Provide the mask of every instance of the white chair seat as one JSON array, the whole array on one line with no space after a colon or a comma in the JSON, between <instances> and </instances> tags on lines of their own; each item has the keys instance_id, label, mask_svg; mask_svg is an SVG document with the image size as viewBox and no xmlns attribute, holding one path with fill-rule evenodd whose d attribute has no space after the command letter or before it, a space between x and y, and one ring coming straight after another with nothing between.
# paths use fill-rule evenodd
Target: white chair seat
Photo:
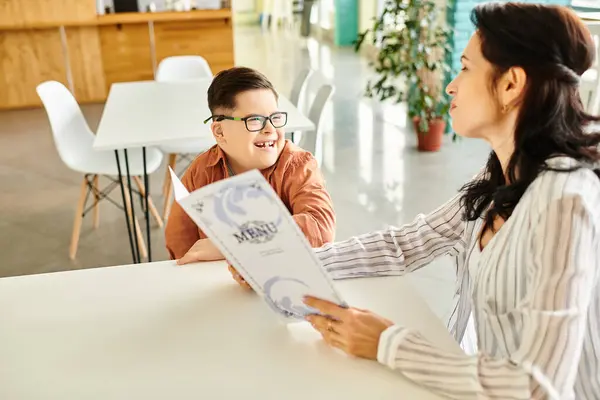
<instances>
[{"instance_id":1,"label":"white chair seat","mask_svg":"<svg viewBox=\"0 0 600 400\"><path fill-rule=\"evenodd\" d=\"M212 137L200 138L192 140L187 140L175 141L165 144L156 147L161 151L166 154L199 154L207 150L216 144L214 137L210 136Z\"/></svg>"},{"instance_id":2,"label":"white chair seat","mask_svg":"<svg viewBox=\"0 0 600 400\"><path fill-rule=\"evenodd\" d=\"M114 151L96 151L84 154L87 157L82 157L76 165L71 165L74 170L86 174L118 176L118 170ZM141 149L128 149L129 172L131 176L143 176L143 155ZM147 174L153 173L161 166L163 155L157 148L146 148L146 168ZM121 175L126 175L124 151L119 151L121 171Z\"/></svg>"}]
</instances>

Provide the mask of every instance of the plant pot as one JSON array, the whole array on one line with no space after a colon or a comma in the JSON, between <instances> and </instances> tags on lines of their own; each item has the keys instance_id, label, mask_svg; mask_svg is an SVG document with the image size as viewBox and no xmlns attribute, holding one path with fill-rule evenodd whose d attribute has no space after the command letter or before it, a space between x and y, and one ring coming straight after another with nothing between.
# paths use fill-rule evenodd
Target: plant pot
<instances>
[{"instance_id":1,"label":"plant pot","mask_svg":"<svg viewBox=\"0 0 600 400\"><path fill-rule=\"evenodd\" d=\"M426 132L421 132L419 128L420 118L418 117L413 117L413 123L415 131L417 135L418 143L418 151L426 151L430 152L437 151L441 148L443 142L443 138L446 126L446 122L441 119L434 120L429 122L429 130Z\"/></svg>"}]
</instances>

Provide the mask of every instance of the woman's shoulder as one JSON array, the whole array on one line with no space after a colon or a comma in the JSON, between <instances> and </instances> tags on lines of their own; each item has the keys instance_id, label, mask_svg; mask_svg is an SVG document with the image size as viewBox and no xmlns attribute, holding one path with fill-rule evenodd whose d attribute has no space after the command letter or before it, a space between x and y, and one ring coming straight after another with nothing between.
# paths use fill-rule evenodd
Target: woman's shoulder
<instances>
[{"instance_id":1,"label":"woman's shoulder","mask_svg":"<svg viewBox=\"0 0 600 400\"><path fill-rule=\"evenodd\" d=\"M573 158L567 157L556 157L546 160L547 169L541 172L532 184L528 191L530 192L528 197L534 208L541 212L557 202L574 200L580 202L582 206L596 214L600 204L600 178L594 170L594 166L583 164Z\"/></svg>"}]
</instances>

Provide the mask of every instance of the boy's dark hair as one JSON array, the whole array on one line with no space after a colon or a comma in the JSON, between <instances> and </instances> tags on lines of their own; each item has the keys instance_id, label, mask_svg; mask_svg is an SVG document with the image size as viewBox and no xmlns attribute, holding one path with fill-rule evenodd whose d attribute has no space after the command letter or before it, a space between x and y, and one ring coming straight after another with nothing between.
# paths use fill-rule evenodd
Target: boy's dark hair
<instances>
[{"instance_id":1,"label":"boy's dark hair","mask_svg":"<svg viewBox=\"0 0 600 400\"><path fill-rule=\"evenodd\" d=\"M229 69L219 72L214 78L208 90L208 104L210 111L214 114L216 109L220 108L229 109L235 108L235 97L239 94L246 91L260 89L267 89L271 90L277 99L278 95L270 81L261 73L253 69L245 67L234 67Z\"/></svg>"}]
</instances>

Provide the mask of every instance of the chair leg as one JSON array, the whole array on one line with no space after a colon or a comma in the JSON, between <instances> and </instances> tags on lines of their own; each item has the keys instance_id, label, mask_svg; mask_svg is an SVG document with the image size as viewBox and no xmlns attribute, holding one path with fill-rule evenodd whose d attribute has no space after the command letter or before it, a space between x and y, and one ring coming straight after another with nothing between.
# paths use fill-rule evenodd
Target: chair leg
<instances>
[{"instance_id":1,"label":"chair leg","mask_svg":"<svg viewBox=\"0 0 600 400\"><path fill-rule=\"evenodd\" d=\"M164 221L166 221L168 217L169 211L170 213L172 194L172 180L170 174L165 180L164 184L166 185L166 192L162 194L164 199L163 208L163 212L162 216Z\"/></svg>"},{"instance_id":2,"label":"chair leg","mask_svg":"<svg viewBox=\"0 0 600 400\"><path fill-rule=\"evenodd\" d=\"M177 158L177 154L169 154L168 166L165 169L165 175L163 183L163 197L166 196L170 189L170 183L171 181L170 176L169 167L175 171L176 164Z\"/></svg>"},{"instance_id":3,"label":"chair leg","mask_svg":"<svg viewBox=\"0 0 600 400\"><path fill-rule=\"evenodd\" d=\"M152 214L156 221L159 227L163 228L163 221L159 213L154 204L150 195L148 197L148 205L150 213ZM138 188L138 189L142 196L145 196L145 188L141 181L141 180L138 176L133 177L133 178Z\"/></svg>"},{"instance_id":4,"label":"chair leg","mask_svg":"<svg viewBox=\"0 0 600 400\"><path fill-rule=\"evenodd\" d=\"M130 217L130 222L132 222L135 228L135 232L137 236L140 253L140 258L147 259L147 251L143 235L137 220L133 221L131 217L132 213L131 210L132 206L132 202L129 193L128 187L126 183L124 177L125 199L126 203L125 206Z\"/></svg>"},{"instance_id":5,"label":"chair leg","mask_svg":"<svg viewBox=\"0 0 600 400\"><path fill-rule=\"evenodd\" d=\"M74 260L76 256L81 227L83 218L83 213L85 205L87 190L88 180L87 182L87 177L84 177L81 187L80 196L75 213L75 217L72 234L69 252L69 256L71 260Z\"/></svg>"},{"instance_id":6,"label":"chair leg","mask_svg":"<svg viewBox=\"0 0 600 400\"><path fill-rule=\"evenodd\" d=\"M167 220L170 210L172 203L172 196L173 194L171 189L172 185L170 182L169 186L169 190L164 198L163 213L163 220Z\"/></svg>"},{"instance_id":7,"label":"chair leg","mask_svg":"<svg viewBox=\"0 0 600 400\"><path fill-rule=\"evenodd\" d=\"M143 259L147 260L148 258L148 254L144 239L144 237L140 228L140 226L137 219L135 221L135 226L136 234L138 238L138 242L140 250L140 257Z\"/></svg>"},{"instance_id":8,"label":"chair leg","mask_svg":"<svg viewBox=\"0 0 600 400\"><path fill-rule=\"evenodd\" d=\"M99 176L95 174L93 182L93 187L95 202L94 201L93 226L96 230L99 226Z\"/></svg>"}]
</instances>

